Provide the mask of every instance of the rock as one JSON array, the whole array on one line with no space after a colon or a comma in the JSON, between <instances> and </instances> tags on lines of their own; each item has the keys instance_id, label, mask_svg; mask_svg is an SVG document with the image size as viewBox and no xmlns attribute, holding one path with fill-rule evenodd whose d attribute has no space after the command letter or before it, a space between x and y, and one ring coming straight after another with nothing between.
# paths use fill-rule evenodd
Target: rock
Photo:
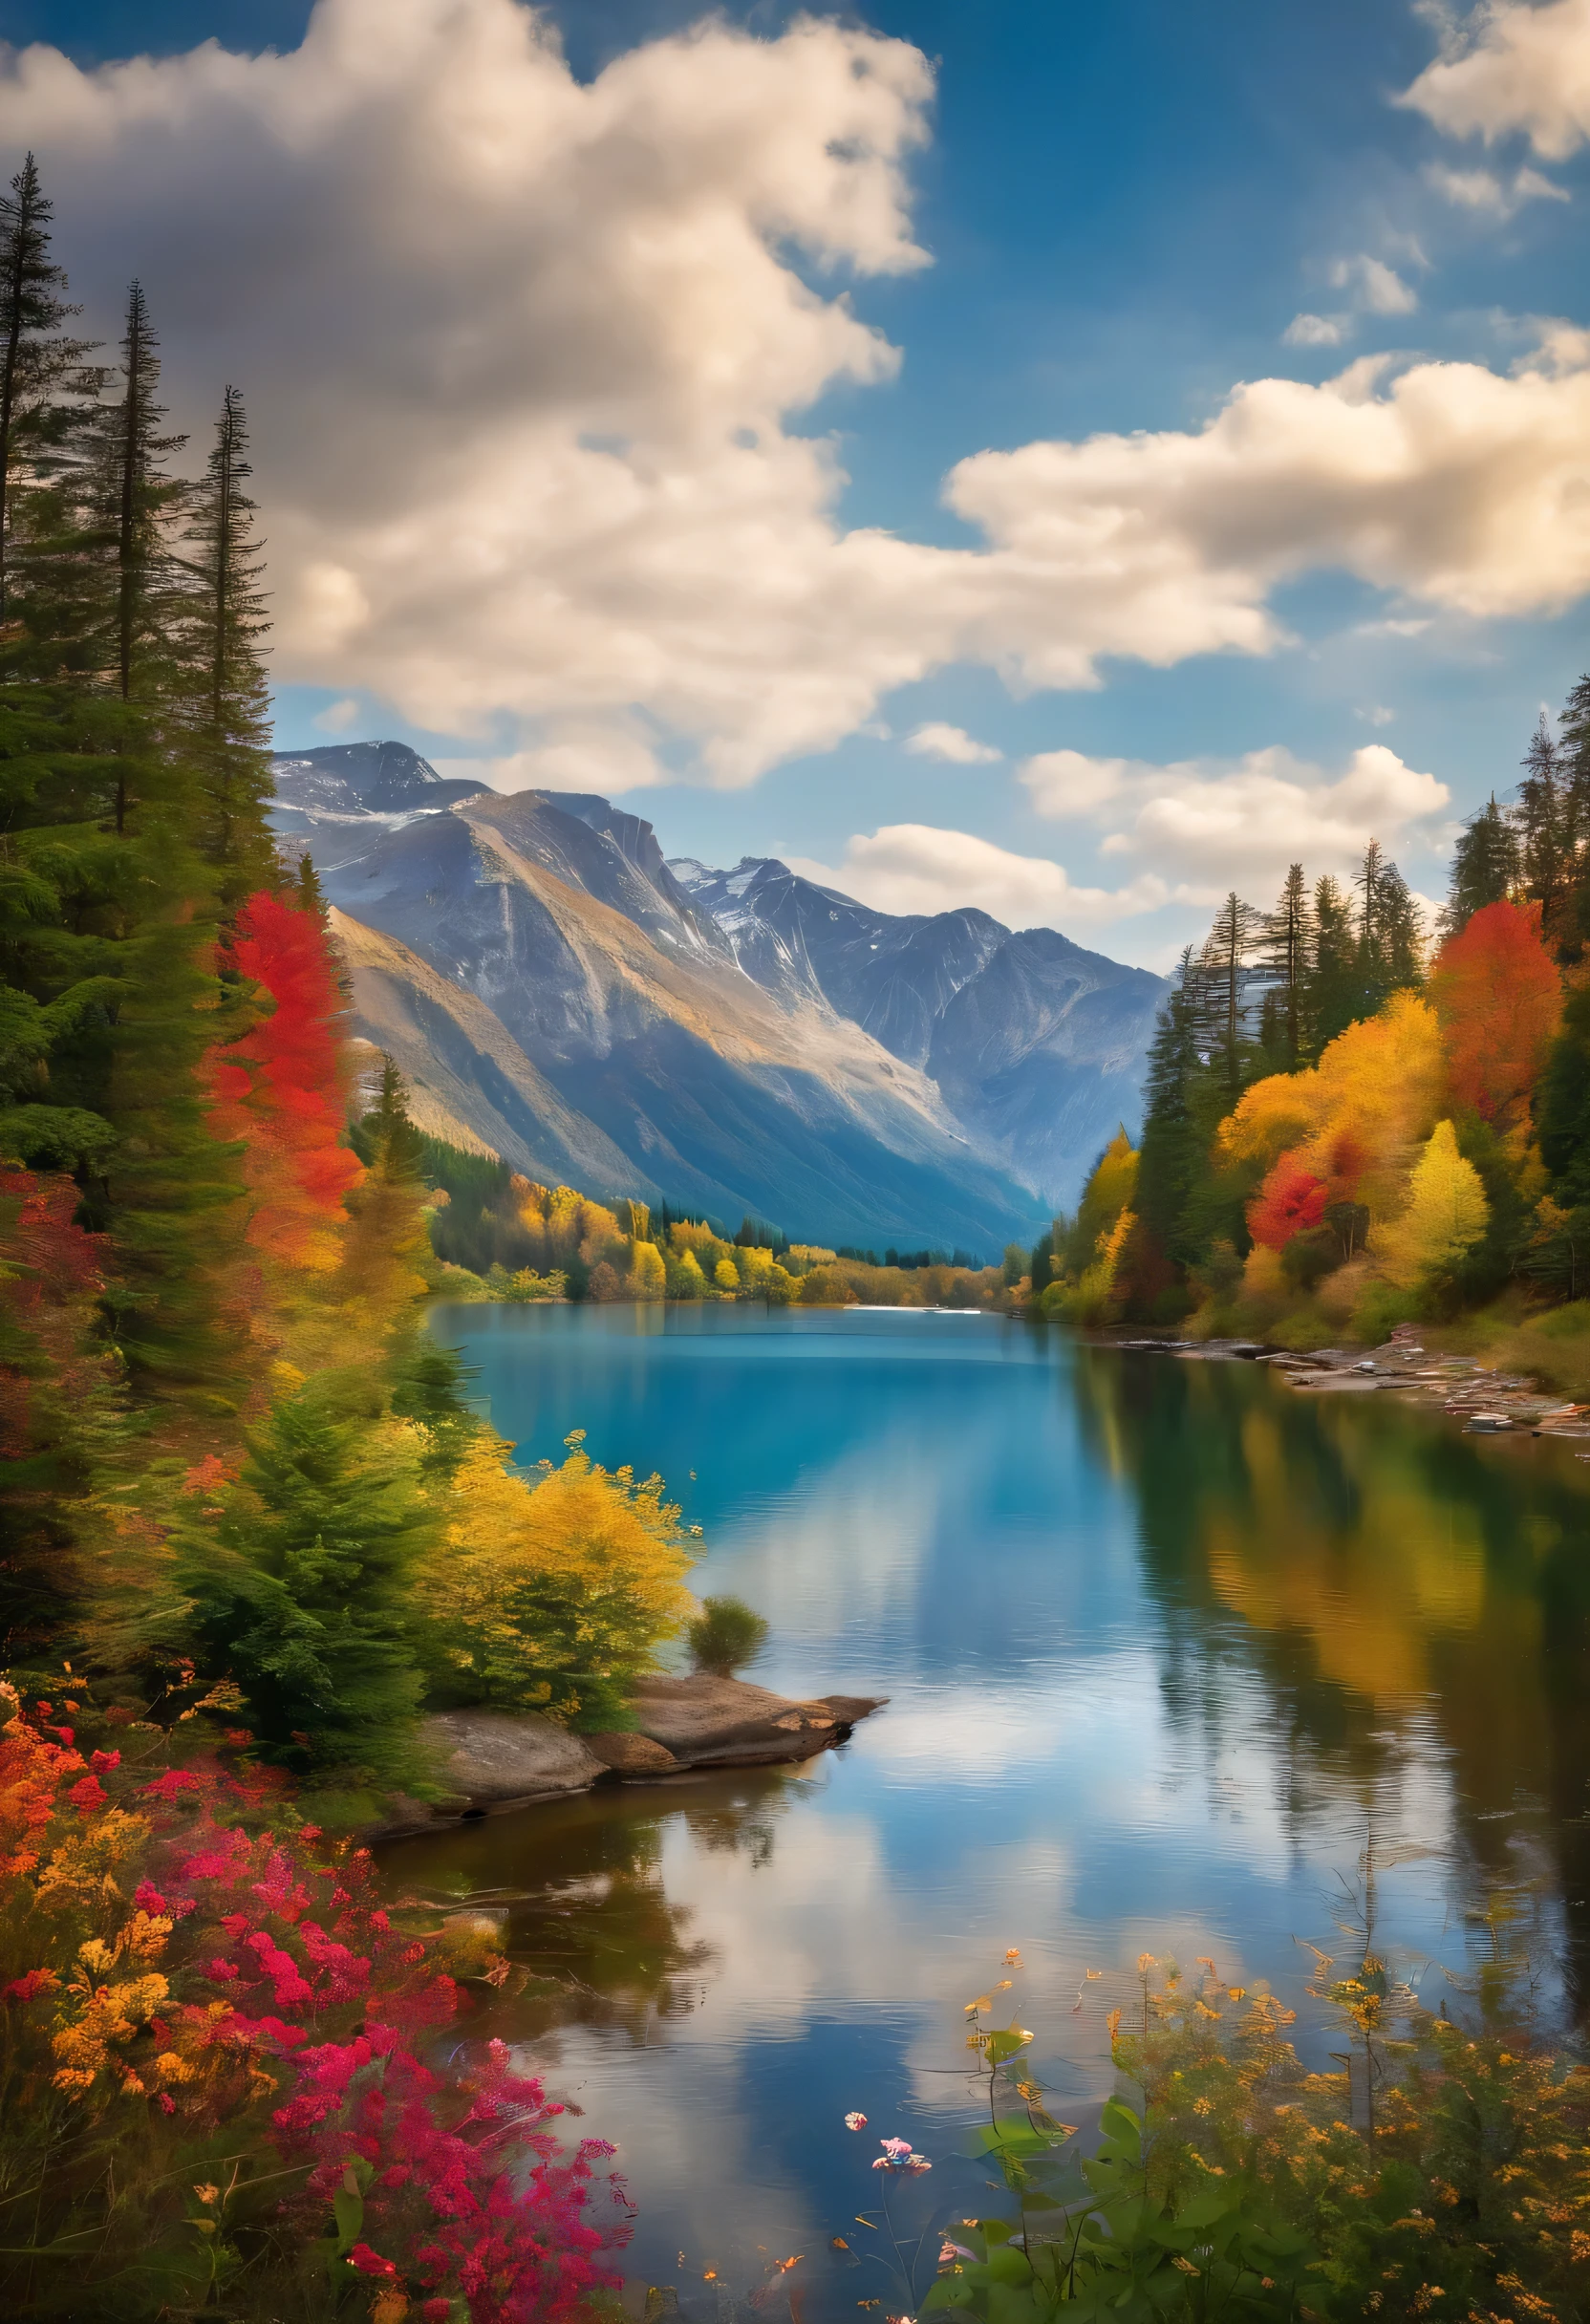
<instances>
[{"instance_id":1,"label":"rock","mask_svg":"<svg viewBox=\"0 0 1590 2324\"><path fill-rule=\"evenodd\" d=\"M680 1763L670 1750L650 1736L636 1732L614 1732L582 1737L585 1743L606 1768L627 1778L662 1775L678 1770Z\"/></svg>"},{"instance_id":2,"label":"rock","mask_svg":"<svg viewBox=\"0 0 1590 2324\"><path fill-rule=\"evenodd\" d=\"M464 1796L467 1812L493 1814L533 1800L585 1791L606 1771L606 1764L583 1739L536 1712L510 1714L479 1709L434 1714L422 1723L422 1740L437 1755L439 1775L452 1792Z\"/></svg>"},{"instance_id":3,"label":"rock","mask_svg":"<svg viewBox=\"0 0 1590 2324\"><path fill-rule=\"evenodd\" d=\"M881 1707L881 1699L838 1697L795 1701L740 1680L699 1674L686 1678L652 1677L639 1681L632 1702L639 1732L671 1752L681 1765L689 1767L755 1765L807 1758L844 1737L859 1718Z\"/></svg>"}]
</instances>

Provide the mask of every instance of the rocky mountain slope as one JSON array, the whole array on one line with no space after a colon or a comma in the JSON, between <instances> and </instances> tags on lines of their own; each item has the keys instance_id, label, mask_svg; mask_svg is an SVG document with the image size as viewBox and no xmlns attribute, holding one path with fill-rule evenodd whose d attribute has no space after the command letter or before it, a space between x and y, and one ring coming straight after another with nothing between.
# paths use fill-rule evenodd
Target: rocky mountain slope
<instances>
[{"instance_id":1,"label":"rocky mountain slope","mask_svg":"<svg viewBox=\"0 0 1590 2324\"><path fill-rule=\"evenodd\" d=\"M932 916L884 915L797 875L774 859L745 859L729 873L678 858L671 866L682 888L718 921L742 968L768 990L786 995L818 993L901 1060L921 1066L937 1085L953 1113L992 1146L1022 1180L1060 1203L1073 1202L1085 1169L1121 1122L1137 1128L1145 1054L1167 984L1150 972L1121 965L1046 928L1014 934L983 912L966 910Z\"/></svg>"},{"instance_id":2,"label":"rocky mountain slope","mask_svg":"<svg viewBox=\"0 0 1590 2324\"><path fill-rule=\"evenodd\" d=\"M427 1128L487 1144L536 1178L563 1178L598 1194L688 1201L731 1222L749 1210L818 1240L958 1247L989 1257L1007 1239L1028 1237L1050 1199L1066 1199L1118 1119L1136 1120L1142 1055L1163 983L1040 930L1016 936L980 912L894 919L812 885L773 862L746 862L731 874L664 858L650 824L593 795L528 791L506 797L444 779L403 744L363 742L278 759L276 820L285 852L310 851L338 916L362 1032L398 1060Z\"/></svg>"}]
</instances>

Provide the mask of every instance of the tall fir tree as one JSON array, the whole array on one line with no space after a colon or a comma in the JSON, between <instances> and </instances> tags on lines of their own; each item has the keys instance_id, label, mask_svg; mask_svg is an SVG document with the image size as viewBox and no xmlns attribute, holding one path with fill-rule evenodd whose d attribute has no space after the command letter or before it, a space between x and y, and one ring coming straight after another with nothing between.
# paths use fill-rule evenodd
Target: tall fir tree
<instances>
[{"instance_id":1,"label":"tall fir tree","mask_svg":"<svg viewBox=\"0 0 1590 2324\"><path fill-rule=\"evenodd\" d=\"M65 302L66 277L50 253L53 206L43 192L34 156L30 152L0 200L0 625L10 616L13 589L11 550L18 497L30 480L48 474L77 397L61 391L93 383L75 377L92 348L67 335L62 327L78 310Z\"/></svg>"},{"instance_id":2,"label":"tall fir tree","mask_svg":"<svg viewBox=\"0 0 1590 2324\"><path fill-rule=\"evenodd\" d=\"M1204 1010L1199 965L1189 947L1181 957L1172 989L1161 1008L1148 1057L1145 1084L1145 1117L1134 1201L1144 1233L1154 1253L1171 1268L1184 1269L1198 1257L1189 1238L1189 1216L1192 1196L1206 1167L1206 1147L1195 1087L1206 1072L1199 1036Z\"/></svg>"},{"instance_id":3,"label":"tall fir tree","mask_svg":"<svg viewBox=\"0 0 1590 2324\"><path fill-rule=\"evenodd\" d=\"M1232 892L1222 906L1201 954L1196 988L1204 1011L1201 1028L1213 1063L1233 1098L1239 1094L1246 1076L1250 1048L1248 1011L1252 977L1251 960L1262 923L1258 913Z\"/></svg>"},{"instance_id":4,"label":"tall fir tree","mask_svg":"<svg viewBox=\"0 0 1590 2324\"><path fill-rule=\"evenodd\" d=\"M1316 884L1313 900L1314 938L1307 991L1307 1008L1316 1051L1325 1045L1363 1014L1361 980L1358 972L1358 939L1349 898L1335 878L1326 873Z\"/></svg>"},{"instance_id":5,"label":"tall fir tree","mask_svg":"<svg viewBox=\"0 0 1590 2324\"><path fill-rule=\"evenodd\" d=\"M1475 912L1509 897L1519 880L1520 867L1517 840L1493 793L1485 807L1467 820L1454 849L1443 926L1447 934L1458 935Z\"/></svg>"},{"instance_id":6,"label":"tall fir tree","mask_svg":"<svg viewBox=\"0 0 1590 2324\"><path fill-rule=\"evenodd\" d=\"M1543 711L1526 751L1517 796L1517 825L1523 881L1527 893L1542 906L1542 924L1549 941L1560 942L1569 897L1574 884L1575 848L1572 826L1574 797L1569 769Z\"/></svg>"},{"instance_id":7,"label":"tall fir tree","mask_svg":"<svg viewBox=\"0 0 1590 2324\"><path fill-rule=\"evenodd\" d=\"M1267 1059L1278 1070L1296 1071L1309 1048L1307 991L1315 934L1314 911L1300 863L1291 865L1275 909L1264 918L1257 962L1265 981L1260 1038Z\"/></svg>"},{"instance_id":8,"label":"tall fir tree","mask_svg":"<svg viewBox=\"0 0 1590 2324\"><path fill-rule=\"evenodd\" d=\"M204 811L203 850L220 872L223 902L228 906L272 879L275 866L262 809L270 792L269 698L260 642L268 630L261 581L263 560L253 530L255 505L244 488L251 473L246 413L240 392L226 386L204 477L194 493L186 536L189 592L186 643L192 700L193 745L198 759Z\"/></svg>"}]
</instances>

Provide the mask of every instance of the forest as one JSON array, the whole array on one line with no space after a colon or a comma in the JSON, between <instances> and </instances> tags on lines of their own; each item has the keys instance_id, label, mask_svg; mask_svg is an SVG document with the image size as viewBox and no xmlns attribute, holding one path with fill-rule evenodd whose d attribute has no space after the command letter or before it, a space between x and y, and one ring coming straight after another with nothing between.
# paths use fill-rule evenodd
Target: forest
<instances>
[{"instance_id":1,"label":"forest","mask_svg":"<svg viewBox=\"0 0 1590 2324\"><path fill-rule=\"evenodd\" d=\"M1074 1216L1058 1219L1030 1256L1027 1286L1039 1312L1087 1324L1131 1322L1314 1348L1337 1340L1377 1344L1400 1323L1440 1324L1453 1345L1493 1345L1565 1388L1590 1385L1590 677L1576 685L1554 732L1543 717L1528 746L1515 797L1492 800L1466 824L1453 852L1449 897L1431 940L1399 871L1371 840L1351 891L1294 865L1271 912L1228 895L1203 946L1184 954L1150 1052L1141 1144L1121 1133L1098 1159Z\"/></svg>"}]
</instances>

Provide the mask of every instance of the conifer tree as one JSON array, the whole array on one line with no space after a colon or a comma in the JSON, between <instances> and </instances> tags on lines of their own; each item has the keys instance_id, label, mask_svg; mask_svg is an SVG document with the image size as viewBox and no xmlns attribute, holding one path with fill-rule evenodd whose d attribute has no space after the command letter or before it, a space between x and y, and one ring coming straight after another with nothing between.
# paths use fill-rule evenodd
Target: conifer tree
<instances>
[{"instance_id":1,"label":"conifer tree","mask_svg":"<svg viewBox=\"0 0 1590 2324\"><path fill-rule=\"evenodd\" d=\"M1314 913L1300 863L1291 865L1275 910L1264 920L1258 964L1269 984L1264 997L1261 1043L1284 1072L1296 1070L1307 1048L1307 986L1314 937Z\"/></svg>"},{"instance_id":2,"label":"conifer tree","mask_svg":"<svg viewBox=\"0 0 1590 2324\"><path fill-rule=\"evenodd\" d=\"M1448 900L1443 922L1447 934L1457 935L1475 912L1509 898L1519 878L1519 853L1515 836L1493 793L1485 807L1467 820L1453 852Z\"/></svg>"},{"instance_id":3,"label":"conifer tree","mask_svg":"<svg viewBox=\"0 0 1590 2324\"><path fill-rule=\"evenodd\" d=\"M1358 942L1348 899L1333 876L1325 874L1317 882L1314 894L1314 945L1308 995L1308 1011L1316 1052L1363 1015L1361 983L1357 972Z\"/></svg>"},{"instance_id":4,"label":"conifer tree","mask_svg":"<svg viewBox=\"0 0 1590 2324\"><path fill-rule=\"evenodd\" d=\"M1188 1220L1192 1194L1205 1170L1207 1147L1195 1104L1196 1085L1205 1072L1199 1038L1202 1010L1198 966L1189 947L1181 957L1174 985L1161 1009L1148 1057L1145 1084L1145 1125L1139 1151L1135 1204L1144 1230L1155 1249L1173 1266L1185 1267L1197 1257L1188 1242Z\"/></svg>"},{"instance_id":5,"label":"conifer tree","mask_svg":"<svg viewBox=\"0 0 1590 2324\"><path fill-rule=\"evenodd\" d=\"M240 391L227 385L204 477L193 495L187 565L190 588L187 646L195 734L204 805L204 852L220 870L223 900L228 904L271 880L274 863L262 808L270 792L269 700L260 645L267 629L260 580L264 565L253 536L254 504L243 487L251 474L246 416Z\"/></svg>"},{"instance_id":6,"label":"conifer tree","mask_svg":"<svg viewBox=\"0 0 1590 2324\"><path fill-rule=\"evenodd\" d=\"M416 1773L415 1722L421 1689L409 1639L408 1580L430 1523L415 1464L398 1446L372 1439L366 1417L343 1415L325 1388L313 1384L279 1401L252 1437L242 1479L213 1531L193 1523L182 1548L182 1576L211 1672L232 1676L247 1698L251 1724L268 1756L320 1780L403 1783Z\"/></svg>"},{"instance_id":7,"label":"conifer tree","mask_svg":"<svg viewBox=\"0 0 1590 2324\"><path fill-rule=\"evenodd\" d=\"M1573 792L1569 768L1558 750L1543 711L1525 755L1523 779L1518 787L1518 836L1524 884L1528 894L1542 905L1542 922L1549 939L1558 941L1574 868L1575 850L1572 824Z\"/></svg>"},{"instance_id":8,"label":"conifer tree","mask_svg":"<svg viewBox=\"0 0 1590 2324\"><path fill-rule=\"evenodd\" d=\"M0 624L9 616L13 588L11 554L18 494L26 479L46 463L63 430L59 391L69 384L90 348L65 335L61 327L77 310L64 302L65 275L51 258L50 226L54 207L44 195L33 155L30 152L0 200Z\"/></svg>"},{"instance_id":9,"label":"conifer tree","mask_svg":"<svg viewBox=\"0 0 1590 2324\"><path fill-rule=\"evenodd\" d=\"M1247 1003L1251 979L1250 959L1261 923L1259 915L1232 892L1222 906L1201 954L1197 989L1203 1011L1202 1033L1216 1068L1234 1098L1243 1087L1247 1046Z\"/></svg>"}]
</instances>

